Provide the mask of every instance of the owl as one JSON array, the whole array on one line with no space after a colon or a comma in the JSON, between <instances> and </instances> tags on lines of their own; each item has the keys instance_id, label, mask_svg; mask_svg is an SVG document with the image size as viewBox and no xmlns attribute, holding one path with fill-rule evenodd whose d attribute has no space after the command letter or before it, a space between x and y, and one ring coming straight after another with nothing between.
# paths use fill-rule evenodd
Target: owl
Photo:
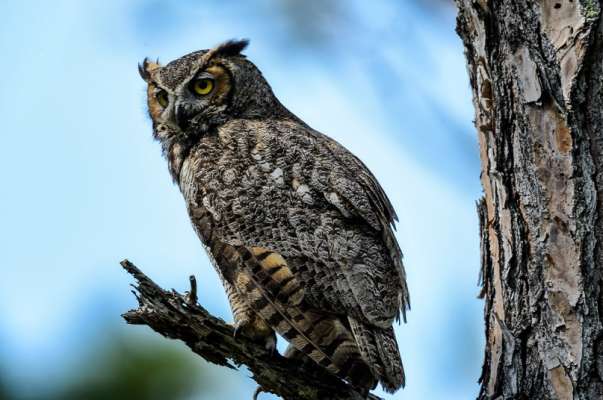
<instances>
[{"instance_id":1,"label":"owl","mask_svg":"<svg viewBox=\"0 0 603 400\"><path fill-rule=\"evenodd\" d=\"M160 142L172 177L183 195L191 221L223 284L233 312L236 331L274 350L276 332L290 343L285 356L315 363L366 392L380 383L387 392L393 392L405 384L403 367L392 325L410 307L401 251L392 230L397 217L389 200L374 176L362 162L336 141L314 130L281 104L258 68L242 54L248 42L232 40L210 49L191 53L164 65L144 60L138 69L147 86L148 110L152 121L154 138Z\"/></svg>"}]
</instances>

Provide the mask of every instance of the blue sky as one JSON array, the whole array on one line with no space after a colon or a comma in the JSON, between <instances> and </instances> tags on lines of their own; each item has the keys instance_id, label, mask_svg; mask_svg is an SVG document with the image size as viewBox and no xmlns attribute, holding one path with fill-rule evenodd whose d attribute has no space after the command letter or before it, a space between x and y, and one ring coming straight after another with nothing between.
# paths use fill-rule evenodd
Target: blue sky
<instances>
[{"instance_id":1,"label":"blue sky","mask_svg":"<svg viewBox=\"0 0 603 400\"><path fill-rule=\"evenodd\" d=\"M288 0L233 1L181 2L92 0L20 1L1 2L0 49L5 56L0 66L0 109L3 155L0 160L3 195L0 201L0 269L0 364L14 364L6 376L15 388L49 385L74 364L90 340L110 334L103 328L109 324L143 335L151 335L141 327L124 327L118 315L135 304L128 286L130 280L117 263L127 256L162 286L185 290L188 274L196 274L200 285L200 302L213 313L231 320L223 291L189 223L180 194L172 184L158 144L153 142L144 106L144 86L135 66L145 55L165 61L230 38L251 38L246 55L259 66L283 103L313 127L333 137L357 154L373 171L389 195L400 217L397 236L405 255L412 305L407 324L396 328L408 378L408 387L391 398L467 399L477 393L483 345L482 302L476 299L479 264L478 228L474 202L480 197L478 151L472 123L473 115L461 44L454 32L454 10L449 5L385 1L315 2L303 9ZM211 373L233 380L237 393L250 394L254 384L241 373L226 372L216 367Z\"/></svg>"}]
</instances>

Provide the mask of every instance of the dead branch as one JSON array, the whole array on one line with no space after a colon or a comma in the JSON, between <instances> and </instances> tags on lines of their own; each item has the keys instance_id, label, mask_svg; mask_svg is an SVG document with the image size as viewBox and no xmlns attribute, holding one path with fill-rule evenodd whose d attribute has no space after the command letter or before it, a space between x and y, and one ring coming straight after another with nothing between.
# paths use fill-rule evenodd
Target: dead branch
<instances>
[{"instance_id":1,"label":"dead branch","mask_svg":"<svg viewBox=\"0 0 603 400\"><path fill-rule=\"evenodd\" d=\"M245 364L254 378L264 392L271 392L287 400L314 400L318 399L343 400L379 400L380 398L371 394L364 396L352 386L317 366L310 366L295 360L291 360L266 350L263 345L239 335L235 337L233 327L208 313L204 308L197 304L196 281L191 275L191 291L183 295L175 291L165 291L156 284L127 259L120 263L124 269L137 280L134 293L139 303L138 309L129 311L122 315L128 324L146 325L166 337L181 340L195 353L212 363L231 368Z\"/></svg>"}]
</instances>

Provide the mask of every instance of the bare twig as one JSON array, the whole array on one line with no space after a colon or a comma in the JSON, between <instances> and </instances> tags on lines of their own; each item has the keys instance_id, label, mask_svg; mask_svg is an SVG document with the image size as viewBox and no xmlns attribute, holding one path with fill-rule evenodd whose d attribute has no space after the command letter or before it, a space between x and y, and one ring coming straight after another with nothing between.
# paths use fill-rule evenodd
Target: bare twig
<instances>
[{"instance_id":1,"label":"bare twig","mask_svg":"<svg viewBox=\"0 0 603 400\"><path fill-rule=\"evenodd\" d=\"M194 277L190 277L191 289L187 294L182 295L175 291L164 291L127 259L120 263L124 269L136 279L137 283L134 287L138 293L137 298L139 307L122 315L128 324L147 325L157 332L168 338L179 339L186 343L192 351L213 363L231 368L245 364L252 374L252 378L260 385L262 391L271 392L287 400L312 400L321 399L344 400L380 400L374 395L363 396L357 389L320 368L309 366L295 360L286 359L278 354L273 354L262 345L239 334L235 339L233 327L211 315L196 302L196 282Z\"/></svg>"}]
</instances>

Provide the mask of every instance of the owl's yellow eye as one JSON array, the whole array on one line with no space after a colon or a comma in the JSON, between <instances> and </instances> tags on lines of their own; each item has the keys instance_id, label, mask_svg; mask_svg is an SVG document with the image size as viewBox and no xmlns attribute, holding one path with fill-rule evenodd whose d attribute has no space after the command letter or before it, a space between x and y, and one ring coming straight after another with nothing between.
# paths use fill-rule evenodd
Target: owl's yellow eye
<instances>
[{"instance_id":1,"label":"owl's yellow eye","mask_svg":"<svg viewBox=\"0 0 603 400\"><path fill-rule=\"evenodd\" d=\"M156 93L156 98L159 104L164 108L168 105L169 101L167 92L163 90L161 90Z\"/></svg>"},{"instance_id":2,"label":"owl's yellow eye","mask_svg":"<svg viewBox=\"0 0 603 400\"><path fill-rule=\"evenodd\" d=\"M208 78L202 78L194 81L192 86L194 93L201 96L209 94L213 89L214 87L214 83L212 79Z\"/></svg>"}]
</instances>

